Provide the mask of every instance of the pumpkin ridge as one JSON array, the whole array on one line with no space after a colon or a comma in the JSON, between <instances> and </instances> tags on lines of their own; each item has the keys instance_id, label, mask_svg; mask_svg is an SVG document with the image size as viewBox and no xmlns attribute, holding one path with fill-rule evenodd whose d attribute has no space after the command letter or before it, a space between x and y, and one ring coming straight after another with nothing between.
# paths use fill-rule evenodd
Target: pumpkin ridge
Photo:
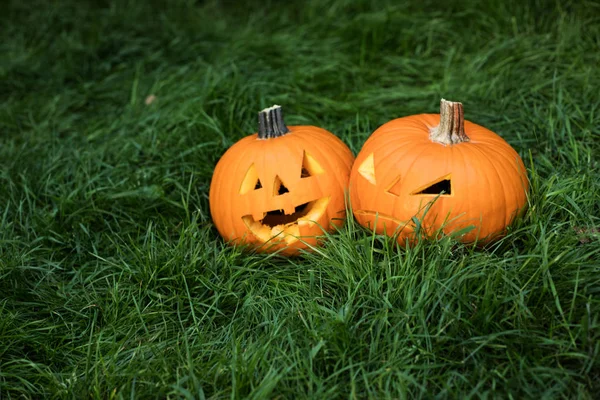
<instances>
[{"instance_id":1,"label":"pumpkin ridge","mask_svg":"<svg viewBox=\"0 0 600 400\"><path fill-rule=\"evenodd\" d=\"M516 159L512 159L508 157L503 153L494 149L497 155L511 162L509 167L503 163L500 165L507 171L510 167L510 172L514 172L519 179L519 184L518 184L512 180L508 180L513 184L507 186L503 186L511 189L511 203L516 205L520 203L519 198L520 198L519 194L523 191L525 194L525 202L527 198L526 194L529 188L526 172L526 168L522 162L519 155L515 152ZM513 215L507 215L506 218L507 224L512 222L513 219L517 216L520 211L521 207L511 211ZM521 164L523 167L523 171L520 171ZM509 175L507 174L503 176Z\"/></svg>"},{"instance_id":2,"label":"pumpkin ridge","mask_svg":"<svg viewBox=\"0 0 600 400\"><path fill-rule=\"evenodd\" d=\"M507 179L507 176L512 176L519 179L523 183L523 175L527 173L525 168L521 171L522 160L516 151L504 138L482 126L471 123L480 129L478 136L477 142L472 142L477 146L469 146L472 150L476 149L483 159L489 159L488 151L495 155L498 162L491 163L487 162L485 165L491 165L498 176L498 181L503 189L502 193L504 197L504 206L501 206L504 216L503 220L505 226L508 226L514 219L519 210L513 210L510 216L507 205L520 203L519 198L520 189L528 190L528 183L523 188L523 184L519 187L515 187L513 179ZM507 152L511 153L515 157L510 157ZM510 191L511 195L507 197L507 191ZM500 165L501 170L497 170ZM504 164L511 164L509 166Z\"/></svg>"},{"instance_id":3,"label":"pumpkin ridge","mask_svg":"<svg viewBox=\"0 0 600 400\"><path fill-rule=\"evenodd\" d=\"M396 143L385 143L383 139L381 143L370 153L374 153L382 148L390 150L383 155L379 157L379 163L384 163L392 156L397 156L399 152L397 149L400 148L403 154L411 154L414 150L420 146L428 146L428 143L414 143L414 145L410 147L401 146Z\"/></svg>"},{"instance_id":4,"label":"pumpkin ridge","mask_svg":"<svg viewBox=\"0 0 600 400\"><path fill-rule=\"evenodd\" d=\"M429 141L424 140L423 135L416 132L407 132L399 128L394 128L396 129L381 132L375 140L373 140L373 143L380 142L386 142L386 147L392 142L395 147L403 147L403 143L407 142L412 143L416 141L423 143L429 143Z\"/></svg>"},{"instance_id":5,"label":"pumpkin ridge","mask_svg":"<svg viewBox=\"0 0 600 400\"><path fill-rule=\"evenodd\" d=\"M397 118L378 127L366 140L362 147L370 147L372 144L382 140L385 141L392 140L396 141L401 139L413 141L417 138L420 138L422 135L418 121L414 120L413 116L402 117ZM405 126L396 126L403 121L409 121L414 125L409 127L407 130Z\"/></svg>"},{"instance_id":6,"label":"pumpkin ridge","mask_svg":"<svg viewBox=\"0 0 600 400\"><path fill-rule=\"evenodd\" d=\"M517 176L522 177L524 174L526 177L526 168L520 156L509 143L505 141L500 137L503 141L503 146L505 151L500 151L499 146L490 145L485 147L497 154L505 160L512 166L511 170L515 172ZM521 178L521 184L526 183L525 189L528 189L529 185L527 179L524 183ZM509 157L505 152L510 152L515 157ZM524 168L521 172L521 165Z\"/></svg>"},{"instance_id":7,"label":"pumpkin ridge","mask_svg":"<svg viewBox=\"0 0 600 400\"><path fill-rule=\"evenodd\" d=\"M415 156L411 163L406 166L405 171L405 175L409 175L413 173L415 173L411 171L414 166L419 160L423 154L424 153L428 151L430 145L425 143L420 145L420 146L424 147L423 151L422 151L415 155ZM418 145L414 147L412 149L414 152ZM419 171L416 172L419 173Z\"/></svg>"},{"instance_id":8,"label":"pumpkin ridge","mask_svg":"<svg viewBox=\"0 0 600 400\"><path fill-rule=\"evenodd\" d=\"M438 212L438 216L443 218L443 223L440 227L445 232L452 228L452 224L461 224L462 220L466 219L467 224L462 224L468 226L471 219L469 212L473 207L473 203L476 199L467 192L465 187L455 192L454 203L446 207L442 207L442 211ZM468 181L468 174L469 166L468 157L463 153L469 149L462 146L457 147L451 146L450 169L455 179L455 188L459 187L458 183L464 181ZM470 234L474 231L471 231L467 234Z\"/></svg>"},{"instance_id":9,"label":"pumpkin ridge","mask_svg":"<svg viewBox=\"0 0 600 400\"><path fill-rule=\"evenodd\" d=\"M485 180L485 186L483 185L477 189L481 193L485 193L486 197L491 200L487 203L491 205L489 208L489 214L493 215L494 219L497 212L502 209L503 216L500 220L505 221L506 215L506 197L503 189L499 191L502 193L502 202L498 201L501 199L495 197L496 191L494 188L498 187L498 182L502 183L503 181L494 165L495 163L491 162L490 157L477 146L469 146L468 148L464 148L463 156L467 159L473 158L479 166L488 166L491 164L492 168L496 174L497 181L495 184L489 175L488 168L478 168L479 171L486 171L477 175ZM485 229L481 226L480 226L476 236L477 239L486 239L484 238L490 234L487 232L489 228ZM464 152L469 152L472 153L465 156ZM468 209L472 209L473 208L471 204L469 204ZM481 212L478 218L482 218ZM472 199L472 196L467 197ZM495 232L497 229L493 229Z\"/></svg>"},{"instance_id":10,"label":"pumpkin ridge","mask_svg":"<svg viewBox=\"0 0 600 400\"><path fill-rule=\"evenodd\" d=\"M512 195L510 199L507 196L507 189L510 188L510 191L513 192L512 181L511 179L506 179L506 177L511 175L515 172L514 168L508 166L503 162L491 162L492 169L496 172L500 186L500 187L505 189L501 190L504 200L502 209L504 214L504 225L507 225L511 222L508 213L507 205L510 204L518 203L518 199ZM504 156L504 153L499 151L493 146L491 153L498 159L510 160L509 158ZM482 149L478 147L477 150L480 153L481 157L489 159L490 155L485 154ZM517 176L519 176L518 171L517 172Z\"/></svg>"},{"instance_id":11,"label":"pumpkin ridge","mask_svg":"<svg viewBox=\"0 0 600 400\"><path fill-rule=\"evenodd\" d=\"M423 135L422 131L423 127L427 127L427 125L410 117L405 117L401 118L398 118L383 125L378 128L369 139L374 141L388 135L392 136L396 141L400 138L408 140L414 140L418 138L420 139ZM410 122L411 126L406 126L400 125L401 120Z\"/></svg>"},{"instance_id":12,"label":"pumpkin ridge","mask_svg":"<svg viewBox=\"0 0 600 400\"><path fill-rule=\"evenodd\" d=\"M500 182L500 187L505 188L510 188L510 192L512 192L511 181L506 179L507 166L502 163L492 163L492 170L495 171L498 177L498 181ZM505 189L501 191L504 200L502 208L503 212L503 223L506 227L510 222L509 211L507 205L517 203L516 199L512 198L512 193L510 197L506 195L509 190Z\"/></svg>"}]
</instances>

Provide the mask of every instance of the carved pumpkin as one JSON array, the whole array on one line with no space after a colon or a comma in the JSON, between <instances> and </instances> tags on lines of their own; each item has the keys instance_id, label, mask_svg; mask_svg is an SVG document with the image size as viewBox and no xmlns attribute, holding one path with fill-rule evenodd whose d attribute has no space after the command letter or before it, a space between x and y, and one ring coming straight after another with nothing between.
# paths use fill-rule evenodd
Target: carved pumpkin
<instances>
[{"instance_id":1,"label":"carved pumpkin","mask_svg":"<svg viewBox=\"0 0 600 400\"><path fill-rule=\"evenodd\" d=\"M221 236L232 243L251 244L260 251L279 251L283 254L292 255L317 243L317 236L343 222L345 215L345 197L350 171L354 157L348 147L338 138L324 129L312 126L288 126L284 124L281 107L274 106L259 112L259 133L245 137L228 149L216 165L211 183L209 199L212 218Z\"/></svg>"},{"instance_id":2,"label":"carved pumpkin","mask_svg":"<svg viewBox=\"0 0 600 400\"><path fill-rule=\"evenodd\" d=\"M529 186L525 167L520 157L510 145L494 132L464 119L462 103L441 100L441 114L424 114L395 119L381 126L368 139L357 156L350 178L350 196L353 213L360 224L382 234L396 235L401 245L413 243L417 237L430 237L438 232L450 233L454 231L462 242L486 243L502 235L509 224L524 209Z\"/></svg>"}]
</instances>

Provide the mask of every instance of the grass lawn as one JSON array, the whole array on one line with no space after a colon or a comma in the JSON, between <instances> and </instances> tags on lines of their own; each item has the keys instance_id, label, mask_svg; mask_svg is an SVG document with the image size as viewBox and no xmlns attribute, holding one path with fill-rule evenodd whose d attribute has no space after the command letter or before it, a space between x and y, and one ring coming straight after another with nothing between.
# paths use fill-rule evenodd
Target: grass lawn
<instances>
[{"instance_id":1,"label":"grass lawn","mask_svg":"<svg viewBox=\"0 0 600 400\"><path fill-rule=\"evenodd\" d=\"M597 398L600 392L600 7L596 0L530 1L337 0L277 1L8 0L3 2L0 28L0 399L79 398L281 398ZM371 132L390 119L417 113L438 112L440 97L464 102L466 118L499 133L521 154L532 182L528 211L503 240L480 250L446 238L404 250L350 221L316 253L293 259L249 253L225 244L211 222L207 190L216 161L233 142L257 130L257 111L273 104L283 104L288 125L308 124L324 127L342 138L356 154Z\"/></svg>"}]
</instances>

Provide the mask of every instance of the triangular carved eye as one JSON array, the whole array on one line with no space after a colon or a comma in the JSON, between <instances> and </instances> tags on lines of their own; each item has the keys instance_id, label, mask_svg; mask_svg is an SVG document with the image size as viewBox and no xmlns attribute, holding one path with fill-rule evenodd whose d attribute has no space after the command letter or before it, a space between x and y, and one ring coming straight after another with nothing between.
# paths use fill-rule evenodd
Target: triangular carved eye
<instances>
[{"instance_id":1,"label":"triangular carved eye","mask_svg":"<svg viewBox=\"0 0 600 400\"><path fill-rule=\"evenodd\" d=\"M374 156L372 152L361 164L358 169L359 174L365 178L368 181L374 185L376 185L376 181L374 165Z\"/></svg>"},{"instance_id":2,"label":"triangular carved eye","mask_svg":"<svg viewBox=\"0 0 600 400\"><path fill-rule=\"evenodd\" d=\"M253 163L249 168L242 182L239 193L244 194L252 190L260 189L263 187L255 167Z\"/></svg>"},{"instance_id":3,"label":"triangular carved eye","mask_svg":"<svg viewBox=\"0 0 600 400\"><path fill-rule=\"evenodd\" d=\"M447 196L452 195L452 191L451 176L447 175L411 193L411 195L436 195Z\"/></svg>"},{"instance_id":4,"label":"triangular carved eye","mask_svg":"<svg viewBox=\"0 0 600 400\"><path fill-rule=\"evenodd\" d=\"M289 190L283 183L279 176L276 176L273 188L274 193L272 194L275 196L284 194L289 192Z\"/></svg>"},{"instance_id":5,"label":"triangular carved eye","mask_svg":"<svg viewBox=\"0 0 600 400\"><path fill-rule=\"evenodd\" d=\"M303 155L302 167L301 172L301 178L317 175L323 173L324 171L320 164L309 154L305 151Z\"/></svg>"},{"instance_id":6,"label":"triangular carved eye","mask_svg":"<svg viewBox=\"0 0 600 400\"><path fill-rule=\"evenodd\" d=\"M398 176L393 183L389 188L387 191L392 194L396 196L399 196L401 192L401 176Z\"/></svg>"}]
</instances>

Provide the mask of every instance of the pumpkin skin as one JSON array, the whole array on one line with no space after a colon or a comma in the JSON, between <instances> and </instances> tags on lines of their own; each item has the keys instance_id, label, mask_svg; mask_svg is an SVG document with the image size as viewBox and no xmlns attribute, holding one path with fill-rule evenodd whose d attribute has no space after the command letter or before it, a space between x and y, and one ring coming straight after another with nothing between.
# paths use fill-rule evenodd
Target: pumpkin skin
<instances>
[{"instance_id":1,"label":"pumpkin skin","mask_svg":"<svg viewBox=\"0 0 600 400\"><path fill-rule=\"evenodd\" d=\"M351 173L350 184L351 205L355 218L362 226L390 236L397 235L398 243L404 246L412 244L419 238L429 238L442 232L446 234L457 233L457 239L465 243L485 244L502 236L508 226L525 208L529 186L525 166L516 151L497 134L477 124L464 120L461 104L442 100L441 114L424 114L395 119L379 127L368 139L357 156Z\"/></svg>"},{"instance_id":2,"label":"pumpkin skin","mask_svg":"<svg viewBox=\"0 0 600 400\"><path fill-rule=\"evenodd\" d=\"M227 150L216 165L210 187L209 199L212 218L221 236L232 244L248 244L260 252L276 252L286 255L296 255L302 250L318 244L318 236L342 224L345 216L345 200L350 171L354 158L349 148L333 134L321 128L313 126L294 126L286 127L283 123L280 106L275 106L259 112L259 132L241 139ZM261 135L262 124L270 125L266 129L275 130L275 135Z\"/></svg>"}]
</instances>

